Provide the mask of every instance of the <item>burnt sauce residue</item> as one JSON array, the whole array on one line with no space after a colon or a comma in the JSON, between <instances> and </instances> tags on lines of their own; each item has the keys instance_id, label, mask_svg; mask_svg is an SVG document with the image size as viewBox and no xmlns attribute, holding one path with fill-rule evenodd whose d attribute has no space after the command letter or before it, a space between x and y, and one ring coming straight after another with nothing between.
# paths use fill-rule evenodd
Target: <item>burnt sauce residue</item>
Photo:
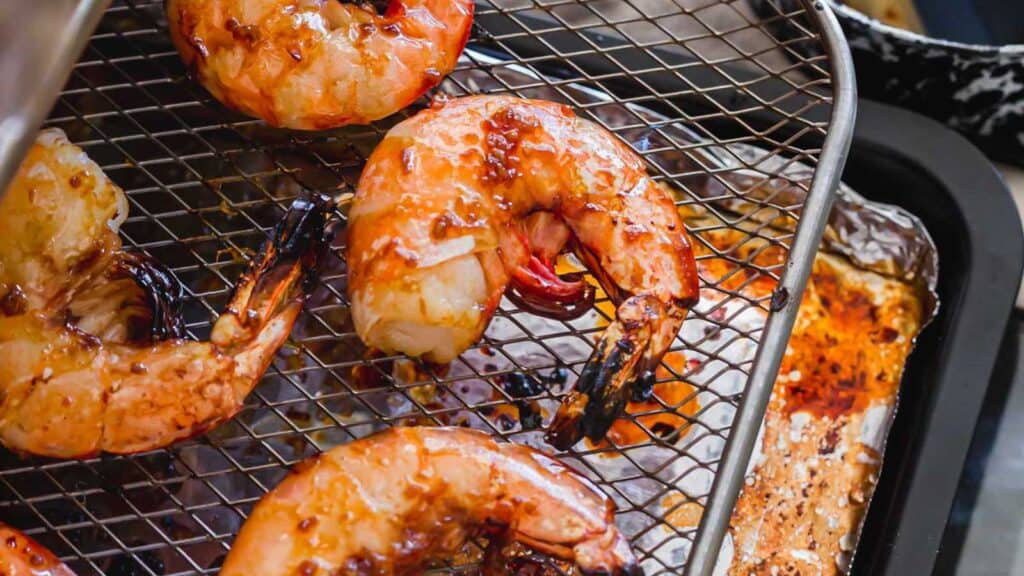
<instances>
[{"instance_id":1,"label":"burnt sauce residue","mask_svg":"<svg viewBox=\"0 0 1024 576\"><path fill-rule=\"evenodd\" d=\"M933 318L939 305L935 291L939 261L934 243L920 220L900 207L869 201L841 183L800 308L797 321L779 372L788 411L804 410L830 417L863 409L874 401L893 395L916 332ZM671 161L678 172L693 174L685 183L687 190L714 205L716 212L686 202L681 211L688 226L703 229L700 242L702 277L722 288L768 301L771 311L783 308L773 275L761 271L772 270L781 273L796 220L776 206L802 206L813 172L811 168L745 144L733 144L726 148L706 147L701 150L702 163L724 169L714 176L702 170L689 156L673 155ZM910 293L879 298L874 293L886 278L910 287ZM744 230L724 229L715 213L736 216ZM679 141L699 143L700 137L677 125ZM859 280L873 277L880 282L871 287Z\"/></svg>"},{"instance_id":2,"label":"burnt sauce residue","mask_svg":"<svg viewBox=\"0 0 1024 576\"><path fill-rule=\"evenodd\" d=\"M816 258L780 370L777 385L786 398L785 409L790 412L803 411L833 418L852 411L861 411L877 400L889 398L898 384L903 365L927 303L906 296L880 298L850 263L841 256L822 254ZM743 267L701 245L699 264L704 278L723 279L718 286L740 292L752 300L773 302L778 291L775 279L750 267ZM740 249L743 232L719 229L701 234L706 243L741 260L748 260L760 267L768 267L784 259L784 252L773 248L758 251L756 242L748 242ZM689 222L708 223L706 216L690 214Z\"/></svg>"},{"instance_id":3,"label":"burnt sauce residue","mask_svg":"<svg viewBox=\"0 0 1024 576\"><path fill-rule=\"evenodd\" d=\"M843 277L840 271L820 260L815 266L807 293L802 304L797 328L793 333L781 366L778 383L785 391L785 410L789 412L802 411L835 419L842 414L862 411L879 401L890 401L898 385L906 355L909 351L921 316L921 302L905 298L886 298L879 305L865 287L859 283Z\"/></svg>"}]
</instances>

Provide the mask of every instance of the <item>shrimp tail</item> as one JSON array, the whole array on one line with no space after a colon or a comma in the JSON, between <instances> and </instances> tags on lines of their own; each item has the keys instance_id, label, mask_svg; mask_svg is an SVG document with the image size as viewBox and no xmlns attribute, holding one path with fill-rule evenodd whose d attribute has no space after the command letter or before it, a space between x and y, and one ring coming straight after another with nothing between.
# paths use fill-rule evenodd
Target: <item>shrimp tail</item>
<instances>
[{"instance_id":1,"label":"shrimp tail","mask_svg":"<svg viewBox=\"0 0 1024 576\"><path fill-rule=\"evenodd\" d=\"M165 266L147 255L139 253L120 253L114 265L114 272L122 274L132 279L145 294L151 318L151 323L147 335L149 341L156 342L185 336L185 328L181 309L184 292L183 286Z\"/></svg>"},{"instance_id":2,"label":"shrimp tail","mask_svg":"<svg viewBox=\"0 0 1024 576\"><path fill-rule=\"evenodd\" d=\"M637 559L615 524L614 505L608 496L582 476L547 455L529 447L496 441L483 433L459 428L397 427L326 451L300 465L257 504L236 538L219 574L223 576L264 576L386 574L421 574L438 560L461 556L469 539L480 535L489 539L480 573L489 576L531 573L515 569L521 550L512 550L508 545L515 542L534 552L577 565L574 573L590 576L634 576L641 574Z\"/></svg>"},{"instance_id":3,"label":"shrimp tail","mask_svg":"<svg viewBox=\"0 0 1024 576\"><path fill-rule=\"evenodd\" d=\"M327 216L332 203L328 196L316 192L296 199L276 228L272 239L264 243L260 251L239 283L227 312L218 320L211 334L211 342L223 348L230 348L233 344L250 343L254 335L274 317L291 308L290 316L295 316L317 275L320 261L329 243L325 233Z\"/></svg>"},{"instance_id":4,"label":"shrimp tail","mask_svg":"<svg viewBox=\"0 0 1024 576\"><path fill-rule=\"evenodd\" d=\"M283 285L289 290L307 290L311 282L315 281L317 269L327 243L323 241L327 214L332 201L328 196L317 193L312 193L295 200L282 221L277 224L272 242L264 243L250 276L256 279L250 298L250 306L260 307L260 303L278 301L274 297L279 286ZM280 282L282 276L294 275L301 276L298 282Z\"/></svg>"},{"instance_id":5,"label":"shrimp tail","mask_svg":"<svg viewBox=\"0 0 1024 576\"><path fill-rule=\"evenodd\" d=\"M636 384L651 381L654 368L662 355L652 353L658 338L655 328L669 312L662 301L652 296L640 296L627 298L617 310L616 319L602 335L581 373L575 387L563 401L548 431L547 440L558 449L566 450L585 436L593 440L603 439L613 423L623 412Z\"/></svg>"}]
</instances>

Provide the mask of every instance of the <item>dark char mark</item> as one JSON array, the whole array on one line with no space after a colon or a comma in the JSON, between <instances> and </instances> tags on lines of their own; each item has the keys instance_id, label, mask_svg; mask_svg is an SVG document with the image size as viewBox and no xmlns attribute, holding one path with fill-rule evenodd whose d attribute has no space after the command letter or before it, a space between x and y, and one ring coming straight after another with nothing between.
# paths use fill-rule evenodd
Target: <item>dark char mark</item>
<instances>
[{"instance_id":1,"label":"dark char mark","mask_svg":"<svg viewBox=\"0 0 1024 576\"><path fill-rule=\"evenodd\" d=\"M149 334L152 342L185 337L185 328L181 312L184 289L175 276L162 264L147 255L139 253L125 253L117 259L115 272L123 274L132 279L144 292L152 315L152 319Z\"/></svg>"}]
</instances>

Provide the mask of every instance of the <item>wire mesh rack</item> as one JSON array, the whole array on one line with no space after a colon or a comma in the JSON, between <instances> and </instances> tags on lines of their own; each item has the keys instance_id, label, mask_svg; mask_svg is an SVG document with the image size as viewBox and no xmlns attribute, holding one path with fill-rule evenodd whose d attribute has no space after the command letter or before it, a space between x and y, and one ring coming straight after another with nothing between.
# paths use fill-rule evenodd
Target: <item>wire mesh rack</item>
<instances>
[{"instance_id":1,"label":"wire mesh rack","mask_svg":"<svg viewBox=\"0 0 1024 576\"><path fill-rule=\"evenodd\" d=\"M448 94L505 93L562 101L615 133L649 161L651 173L674 188L687 220L701 263L702 296L659 372L655 396L634 406L604 444L580 444L562 457L614 498L618 521L649 575L691 573L709 573L738 490L794 312L822 226L853 118L848 68L827 9L810 5L758 21L742 2L703 0L479 0L472 38L457 70L437 90ZM398 357L368 356L349 319L340 239L295 330L239 416L204 437L148 453L73 461L27 459L5 452L0 455L0 518L39 539L79 574L215 574L248 511L297 462L327 448L399 423L473 426L507 440L546 448L542 430L588 356L595 338L614 311L605 298L587 315L569 322L534 318L505 301L482 341L445 370ZM63 129L129 196L132 211L121 232L127 244L166 263L186 287L185 319L190 337L204 339L253 251L303 188L341 196L353 190L366 157L388 129L417 108L367 126L312 133L276 129L223 108L193 81L168 40L161 1L117 0L107 10L46 123ZM472 572L474 549L461 560L439 565L440 572ZM789 27L784 40L772 32L780 22Z\"/></svg>"}]
</instances>

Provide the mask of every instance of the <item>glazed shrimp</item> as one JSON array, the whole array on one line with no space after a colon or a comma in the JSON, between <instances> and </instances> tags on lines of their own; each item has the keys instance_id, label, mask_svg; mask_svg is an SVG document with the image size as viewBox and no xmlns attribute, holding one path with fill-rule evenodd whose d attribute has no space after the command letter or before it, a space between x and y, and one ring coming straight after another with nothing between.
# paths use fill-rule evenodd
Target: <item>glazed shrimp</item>
<instances>
[{"instance_id":1,"label":"glazed shrimp","mask_svg":"<svg viewBox=\"0 0 1024 576\"><path fill-rule=\"evenodd\" d=\"M473 0L391 0L382 15L368 3L345 4L337 0L166 0L171 38L184 60L205 87L224 104L276 126L312 130L367 123L403 109L441 81L453 69L469 37L474 7Z\"/></svg>"},{"instance_id":2,"label":"glazed shrimp","mask_svg":"<svg viewBox=\"0 0 1024 576\"><path fill-rule=\"evenodd\" d=\"M124 196L87 157L58 131L46 131L38 138L0 204L0 309L0 441L13 450L54 457L81 457L101 452L125 453L153 449L199 433L233 416L274 357L302 306L305 282L315 270L324 222L323 200L298 200L238 284L227 310L214 324L210 342L182 341L173 303L178 286L167 272L121 251L116 229L126 215ZM143 316L136 309L149 308L152 330L141 331L130 325ZM136 290L121 298L125 277Z\"/></svg>"},{"instance_id":3,"label":"glazed shrimp","mask_svg":"<svg viewBox=\"0 0 1024 576\"><path fill-rule=\"evenodd\" d=\"M23 533L0 522L0 574L7 576L75 576L73 572L47 549Z\"/></svg>"},{"instance_id":4,"label":"glazed shrimp","mask_svg":"<svg viewBox=\"0 0 1024 576\"><path fill-rule=\"evenodd\" d=\"M623 575L642 574L630 548L613 523L613 505L605 495L581 476L539 451L509 443L500 444L481 432L458 428L395 428L336 448L304 463L258 503L236 539L221 571L221 576L364 575L420 574L428 562L458 553L471 535L492 535L492 547L510 539L538 551L574 563L586 574Z\"/></svg>"},{"instance_id":5,"label":"glazed shrimp","mask_svg":"<svg viewBox=\"0 0 1024 576\"><path fill-rule=\"evenodd\" d=\"M548 439L559 448L566 448L584 436L600 440L627 403L632 382L648 379L698 297L696 267L687 236L670 194L648 176L641 159L607 131L575 116L569 108L551 102L482 96L457 99L425 111L393 127L371 156L362 174L350 213L348 245L349 289L356 331L368 346L388 352L401 352L437 363L448 363L480 338L506 290L524 308L549 316L570 317L586 311L594 296L583 279L556 276L551 263L562 250L570 246L595 276L617 307L617 318L599 340L576 385L557 414Z\"/></svg>"}]
</instances>

